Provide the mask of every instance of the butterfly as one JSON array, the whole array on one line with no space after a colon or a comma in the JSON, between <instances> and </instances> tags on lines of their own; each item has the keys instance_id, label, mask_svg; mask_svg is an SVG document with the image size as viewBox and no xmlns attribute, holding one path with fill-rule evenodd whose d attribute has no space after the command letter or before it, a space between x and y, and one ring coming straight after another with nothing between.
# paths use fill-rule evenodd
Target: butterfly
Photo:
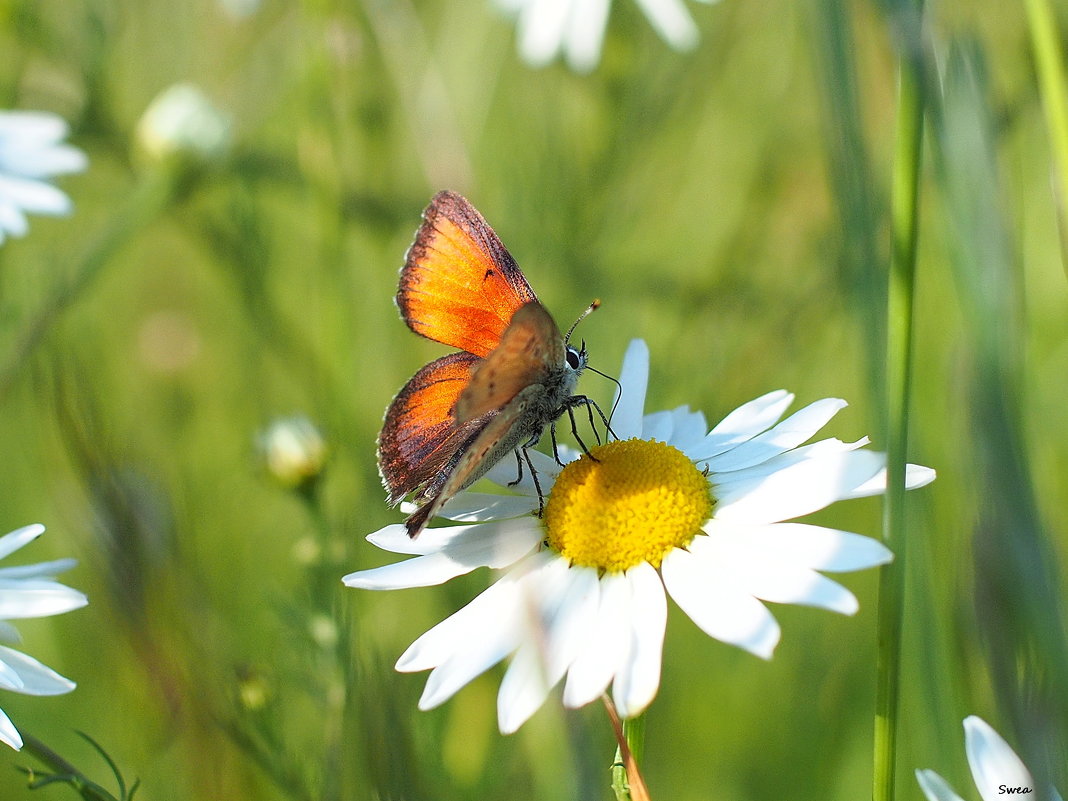
<instances>
[{"instance_id":1,"label":"butterfly","mask_svg":"<svg viewBox=\"0 0 1068 801\"><path fill-rule=\"evenodd\" d=\"M573 392L589 358L584 344L575 349L537 298L513 257L479 212L460 194L442 190L430 201L401 270L396 302L403 319L413 332L460 350L428 363L409 380L389 405L377 443L378 468L391 505L410 495L419 508L404 522L410 537L415 538L445 502L483 476L497 462L514 451L522 478L521 452L541 493L527 449L566 411L575 430L573 408L596 403Z\"/></svg>"}]
</instances>

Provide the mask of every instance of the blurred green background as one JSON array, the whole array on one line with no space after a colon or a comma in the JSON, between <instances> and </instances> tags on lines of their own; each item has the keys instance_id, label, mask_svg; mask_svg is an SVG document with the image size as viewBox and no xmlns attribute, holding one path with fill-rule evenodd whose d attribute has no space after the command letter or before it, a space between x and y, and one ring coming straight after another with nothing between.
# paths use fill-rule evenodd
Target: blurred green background
<instances>
[{"instance_id":1,"label":"blurred green background","mask_svg":"<svg viewBox=\"0 0 1068 801\"><path fill-rule=\"evenodd\" d=\"M649 410L689 403L715 420L744 401L783 386L805 403L832 395L851 401L826 434L885 446L882 374L898 32L896 10L864 1L688 3L701 35L692 52L672 51L630 0L613 2L601 62L591 74L526 66L516 54L515 23L486 0L246 3L241 11L217 2L0 0L0 108L50 109L72 122L71 141L90 155L88 172L58 181L77 206L71 219L33 218L29 236L0 246L0 531L42 521L49 532L18 559L79 558L65 582L89 593L89 607L57 618L20 623L25 650L79 683L74 694L46 699L3 693L0 704L18 725L106 784L107 769L74 730L93 736L148 799L606 799L613 738L600 706L564 713L555 697L514 736L496 732L497 668L430 713L415 709L425 676L395 674L391 665L413 639L486 586L484 570L439 588L379 594L341 588L341 574L390 561L362 538L400 515L386 507L374 464L374 439L388 400L418 366L445 350L408 332L393 306L397 272L426 202L441 187L463 191L490 221L562 325L598 296L604 305L580 327L595 367L614 374L630 338L645 337L653 353ZM911 460L937 468L936 483L911 495L899 798L921 798L912 769L933 767L971 799L960 720L979 713L1068 791L1064 509L1068 506L1068 293L1051 181L1052 162L1025 14L1016 4L946 1L929 7L922 45L931 91L922 189ZM775 608L785 635L770 663L708 638L674 607L669 618L662 687L649 713L645 773L654 799L855 799L870 795L877 572L842 577L862 602L855 620L809 609ZM232 122L232 146L209 164L159 164L138 149L134 130L152 99L177 81L195 83ZM312 500L269 480L255 438L276 416L304 414L323 430L332 456ZM879 536L881 501L846 502L814 516L815 522ZM71 797L64 787L30 791L15 768L33 757L0 751L0 798ZM607 402L612 385L588 374L582 389Z\"/></svg>"}]
</instances>

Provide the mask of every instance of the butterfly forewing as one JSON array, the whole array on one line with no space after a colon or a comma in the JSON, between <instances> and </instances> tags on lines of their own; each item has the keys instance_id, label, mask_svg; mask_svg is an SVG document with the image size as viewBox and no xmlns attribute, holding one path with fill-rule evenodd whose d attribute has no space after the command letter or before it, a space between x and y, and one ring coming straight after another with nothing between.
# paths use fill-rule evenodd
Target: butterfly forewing
<instances>
[{"instance_id":1,"label":"butterfly forewing","mask_svg":"<svg viewBox=\"0 0 1068 801\"><path fill-rule=\"evenodd\" d=\"M536 297L513 258L479 212L463 196L443 190L436 195L424 213L424 220L408 253L401 273L397 301L403 317L412 330L433 340L485 357L497 344L516 310Z\"/></svg>"},{"instance_id":2,"label":"butterfly forewing","mask_svg":"<svg viewBox=\"0 0 1068 801\"><path fill-rule=\"evenodd\" d=\"M530 302L519 308L504 332L498 345L488 356L473 366L469 383L458 398L455 413L457 422L466 422L490 411L501 409L528 386L543 384L547 376L565 360L565 347L561 333L549 313L538 302Z\"/></svg>"}]
</instances>

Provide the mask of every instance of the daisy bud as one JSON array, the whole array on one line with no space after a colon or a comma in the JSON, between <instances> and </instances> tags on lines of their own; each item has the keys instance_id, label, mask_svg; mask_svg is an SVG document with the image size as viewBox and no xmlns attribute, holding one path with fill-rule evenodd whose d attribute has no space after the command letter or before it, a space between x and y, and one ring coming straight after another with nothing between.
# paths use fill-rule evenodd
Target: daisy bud
<instances>
[{"instance_id":1,"label":"daisy bud","mask_svg":"<svg viewBox=\"0 0 1068 801\"><path fill-rule=\"evenodd\" d=\"M269 474L282 486L289 489L303 489L309 487L320 475L325 465L328 453L324 439L318 429L305 417L296 416L275 420L259 437L259 445Z\"/></svg>"},{"instance_id":2,"label":"daisy bud","mask_svg":"<svg viewBox=\"0 0 1068 801\"><path fill-rule=\"evenodd\" d=\"M232 122L229 116L217 108L199 88L189 83L174 84L157 95L144 112L137 126L136 137L139 149L149 161L159 163L181 163L193 165L214 161L225 155L230 146Z\"/></svg>"}]
</instances>

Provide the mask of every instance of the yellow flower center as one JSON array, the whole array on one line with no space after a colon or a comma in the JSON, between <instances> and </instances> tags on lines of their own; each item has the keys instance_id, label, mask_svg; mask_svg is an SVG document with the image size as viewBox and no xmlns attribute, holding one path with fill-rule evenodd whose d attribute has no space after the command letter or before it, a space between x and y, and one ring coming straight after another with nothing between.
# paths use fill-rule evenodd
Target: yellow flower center
<instances>
[{"instance_id":1,"label":"yellow flower center","mask_svg":"<svg viewBox=\"0 0 1068 801\"><path fill-rule=\"evenodd\" d=\"M549 545L573 564L594 567L606 572L622 572L645 561L657 568L670 549L687 546L710 517L714 503L707 479L680 450L661 442L634 439L597 446L580 459L567 465L560 473L546 503L543 519Z\"/></svg>"}]
</instances>

